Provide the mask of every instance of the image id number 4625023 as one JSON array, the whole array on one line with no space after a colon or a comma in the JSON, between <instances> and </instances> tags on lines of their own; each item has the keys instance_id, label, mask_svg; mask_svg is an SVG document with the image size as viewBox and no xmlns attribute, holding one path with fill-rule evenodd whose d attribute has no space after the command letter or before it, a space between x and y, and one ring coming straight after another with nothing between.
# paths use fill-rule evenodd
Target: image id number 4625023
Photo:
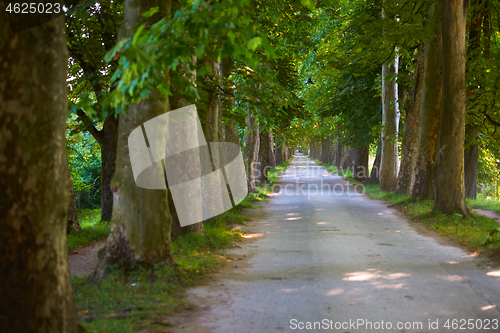
<instances>
[{"instance_id":1,"label":"image id number 4625023","mask_svg":"<svg viewBox=\"0 0 500 333\"><path fill-rule=\"evenodd\" d=\"M18 13L25 14L58 14L62 12L62 7L60 3L8 3L6 8L6 12L11 13L20 14Z\"/></svg>"},{"instance_id":2,"label":"image id number 4625023","mask_svg":"<svg viewBox=\"0 0 500 333\"><path fill-rule=\"evenodd\" d=\"M499 325L499 320L497 319L489 320L491 319L449 319L444 323L444 328L448 329L459 330L491 330L498 331Z\"/></svg>"}]
</instances>

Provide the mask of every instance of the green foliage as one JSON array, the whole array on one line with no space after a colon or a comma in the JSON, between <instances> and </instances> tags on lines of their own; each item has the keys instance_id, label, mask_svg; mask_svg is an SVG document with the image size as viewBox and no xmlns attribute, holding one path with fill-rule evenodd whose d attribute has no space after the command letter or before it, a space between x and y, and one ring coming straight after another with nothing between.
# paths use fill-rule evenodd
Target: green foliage
<instances>
[{"instance_id":1,"label":"green foliage","mask_svg":"<svg viewBox=\"0 0 500 333\"><path fill-rule=\"evenodd\" d=\"M109 106L108 94L110 89L110 78L118 64L116 60L105 62L104 56L117 42L118 29L123 18L124 0L107 0L101 1L91 0L73 5L68 4L69 10L65 17L67 40L69 54L67 79L69 90L70 112L75 114L78 109L84 110L89 117L102 121L108 116L116 111Z\"/></svg>"},{"instance_id":2,"label":"green foliage","mask_svg":"<svg viewBox=\"0 0 500 333\"><path fill-rule=\"evenodd\" d=\"M124 106L129 103L133 104L148 96L150 91L157 88L165 97L171 94L170 86L165 80L165 70L176 70L179 66L191 68L193 60L192 56L196 55L198 61L203 63L204 60L217 61L227 57L232 57L252 65L256 64L258 58L256 54L256 50L263 50L268 57L274 57L274 50L269 44L267 35L259 30L258 25L253 22L251 16L244 8L250 4L250 0L225 0L211 2L197 1L193 3L189 1L179 1L179 7L171 17L164 17L150 27L142 26L137 29L133 37L121 40L106 56L106 61L110 61L119 54L120 61L118 70L113 77L116 81L116 89L113 93L113 106ZM199 78L211 70L208 67L198 71ZM189 87L196 93L197 89L194 84Z\"/></svg>"},{"instance_id":3,"label":"green foliage","mask_svg":"<svg viewBox=\"0 0 500 333\"><path fill-rule=\"evenodd\" d=\"M110 227L110 222L100 222L100 209L84 209L78 211L79 222L82 229L82 231L78 233L69 234L67 237L67 247L70 251L75 249L81 246L87 246L92 244L107 237L109 233Z\"/></svg>"},{"instance_id":4,"label":"green foliage","mask_svg":"<svg viewBox=\"0 0 500 333\"><path fill-rule=\"evenodd\" d=\"M79 206L87 208L98 207L100 204L101 178L101 159L100 146L95 140L89 132L81 132L78 128L79 124L76 121L74 116L67 120L68 127L66 134L66 144L70 169L71 173L73 188L76 197L82 197L77 202ZM88 200L86 194L90 191L90 200Z\"/></svg>"},{"instance_id":5,"label":"green foliage","mask_svg":"<svg viewBox=\"0 0 500 333\"><path fill-rule=\"evenodd\" d=\"M500 150L494 146L489 146L493 148L481 147L479 155L479 164L477 178L478 176L477 182L483 187L485 191L487 196L494 198L500 198Z\"/></svg>"}]
</instances>

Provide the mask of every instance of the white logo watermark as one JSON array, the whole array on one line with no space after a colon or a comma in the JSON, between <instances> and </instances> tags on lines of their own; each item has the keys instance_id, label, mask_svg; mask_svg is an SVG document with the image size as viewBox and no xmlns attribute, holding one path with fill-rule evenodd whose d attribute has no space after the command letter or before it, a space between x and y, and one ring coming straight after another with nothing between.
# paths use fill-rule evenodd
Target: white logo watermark
<instances>
[{"instance_id":1,"label":"white logo watermark","mask_svg":"<svg viewBox=\"0 0 500 333\"><path fill-rule=\"evenodd\" d=\"M166 189L168 184L181 226L185 226L199 222L220 214L230 209L242 201L248 194L245 169L240 147L236 144L225 142L206 142L195 105L191 105L161 115L150 120L133 130L129 136L128 141L131 164L135 182L139 187L147 189Z\"/></svg>"}]
</instances>

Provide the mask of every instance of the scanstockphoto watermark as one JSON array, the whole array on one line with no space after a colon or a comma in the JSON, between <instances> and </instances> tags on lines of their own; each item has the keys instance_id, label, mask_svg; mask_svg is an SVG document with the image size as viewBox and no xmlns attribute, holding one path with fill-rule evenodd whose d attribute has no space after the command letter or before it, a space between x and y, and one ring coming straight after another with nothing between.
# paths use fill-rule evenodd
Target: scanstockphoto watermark
<instances>
[{"instance_id":1,"label":"scanstockphoto watermark","mask_svg":"<svg viewBox=\"0 0 500 333\"><path fill-rule=\"evenodd\" d=\"M322 330L340 330L351 331L360 330L373 332L380 331L394 330L405 331L409 330L414 331L419 331L450 330L454 331L458 330L463 331L487 331L496 332L500 327L499 319L469 319L450 318L446 319L429 319L426 321L396 321L398 322L380 320L356 319L351 319L343 321L339 321L328 319L323 319L320 321L300 321L296 319L291 319L289 323L290 330L306 330L308 331L313 330L317 331Z\"/></svg>"},{"instance_id":2,"label":"scanstockphoto watermark","mask_svg":"<svg viewBox=\"0 0 500 333\"><path fill-rule=\"evenodd\" d=\"M435 326L429 320L429 323L425 323L417 321L397 322L386 321L382 320L378 321L374 321L365 319L356 319L354 320L350 319L346 321L337 321L329 319L323 319L320 321L300 321L296 319L290 319L290 329L295 330L352 330L368 330L372 331L381 330L390 330L394 329L401 330L423 330L424 326L428 326L425 328L430 328Z\"/></svg>"}]
</instances>

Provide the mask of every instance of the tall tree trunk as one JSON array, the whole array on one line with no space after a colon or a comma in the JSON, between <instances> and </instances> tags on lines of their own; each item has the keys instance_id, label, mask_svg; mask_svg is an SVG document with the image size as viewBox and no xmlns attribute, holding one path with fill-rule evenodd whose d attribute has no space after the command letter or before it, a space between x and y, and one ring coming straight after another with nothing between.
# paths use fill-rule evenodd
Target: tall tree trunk
<instances>
[{"instance_id":1,"label":"tall tree trunk","mask_svg":"<svg viewBox=\"0 0 500 333\"><path fill-rule=\"evenodd\" d=\"M354 171L353 168L356 154L356 150L352 148L348 148L346 147L345 155L343 157L341 164L341 169L344 170L349 170L347 169Z\"/></svg>"},{"instance_id":2,"label":"tall tree trunk","mask_svg":"<svg viewBox=\"0 0 500 333\"><path fill-rule=\"evenodd\" d=\"M477 197L477 173L478 169L479 147L477 144L471 144L465 149L464 156L464 176L465 194L467 198L476 199Z\"/></svg>"},{"instance_id":3,"label":"tall tree trunk","mask_svg":"<svg viewBox=\"0 0 500 333\"><path fill-rule=\"evenodd\" d=\"M379 153L377 153L374 161L370 175L369 182L371 184L379 184L379 173L381 158L381 154Z\"/></svg>"},{"instance_id":4,"label":"tall tree trunk","mask_svg":"<svg viewBox=\"0 0 500 333\"><path fill-rule=\"evenodd\" d=\"M464 171L465 112L466 108L465 87L465 55L466 51L465 44L467 0L441 0L441 4L443 16L443 29L442 33L443 43L443 85L441 119L446 120L441 122L440 127L437 159L434 169L434 209L439 210L446 214L458 212L465 216L470 215L465 200Z\"/></svg>"},{"instance_id":5,"label":"tall tree trunk","mask_svg":"<svg viewBox=\"0 0 500 333\"><path fill-rule=\"evenodd\" d=\"M0 327L3 332L83 332L76 312L68 266L66 241L67 213L69 199L65 135L67 111L67 50L64 23L64 18L60 17L41 25L23 31L12 33L3 2L0 7L0 62L2 66L2 82L0 86L0 123L2 127L2 137L0 141L0 241L0 269L1 273L0 294Z\"/></svg>"},{"instance_id":6,"label":"tall tree trunk","mask_svg":"<svg viewBox=\"0 0 500 333\"><path fill-rule=\"evenodd\" d=\"M472 3L470 10L472 11L469 32L467 55L467 64L473 63L482 57L489 59L489 21L487 11L488 1L479 0ZM466 128L466 141L464 155L464 171L465 193L466 197L476 199L477 195L477 176L479 152L479 148L477 142L477 134L473 125ZM484 56L481 51L481 33L483 30L485 43ZM466 67L467 71L472 70ZM474 90L475 86L470 89Z\"/></svg>"},{"instance_id":7,"label":"tall tree trunk","mask_svg":"<svg viewBox=\"0 0 500 333\"><path fill-rule=\"evenodd\" d=\"M400 193L410 195L415 181L415 170L417 158L419 134L419 127L421 108L423 89L424 66L425 60L424 45L422 42L418 47L418 54L411 99L410 104L406 111L406 117L404 127L401 156L401 163L396 193Z\"/></svg>"},{"instance_id":8,"label":"tall tree trunk","mask_svg":"<svg viewBox=\"0 0 500 333\"><path fill-rule=\"evenodd\" d=\"M325 136L327 137L322 137L322 141L321 148L322 146L321 155L321 161L328 164L331 163L331 159L332 143L331 136Z\"/></svg>"},{"instance_id":9,"label":"tall tree trunk","mask_svg":"<svg viewBox=\"0 0 500 333\"><path fill-rule=\"evenodd\" d=\"M101 221L110 221L112 217L113 203L113 195L110 185L114 175L115 171L117 151L118 135L118 119L112 116L105 119L102 130L101 131L102 139L100 143L101 149L101 159L102 163L101 172Z\"/></svg>"},{"instance_id":10,"label":"tall tree trunk","mask_svg":"<svg viewBox=\"0 0 500 333\"><path fill-rule=\"evenodd\" d=\"M277 141L276 156L276 163L279 164L283 163L284 162L283 149L283 143L281 139L279 140L278 141L279 137L276 141Z\"/></svg>"},{"instance_id":11,"label":"tall tree trunk","mask_svg":"<svg viewBox=\"0 0 500 333\"><path fill-rule=\"evenodd\" d=\"M256 182L258 174L258 169L257 167L259 151L260 142L259 131L259 126L255 118L252 114L250 108L247 112L245 135L244 150L244 158L245 166L247 174L248 188L249 192L255 192L256 187Z\"/></svg>"},{"instance_id":12,"label":"tall tree trunk","mask_svg":"<svg viewBox=\"0 0 500 333\"><path fill-rule=\"evenodd\" d=\"M434 27L433 33L434 37L425 43L425 53L424 84L422 98L422 105L420 121L419 142L415 175L415 180L412 193L412 199L431 199L434 197L433 186L433 169L436 161L439 133L439 126L441 117L442 97L442 64L443 60L442 55L443 51L442 47L442 14L437 2L431 8L430 18L429 20L432 27Z\"/></svg>"},{"instance_id":13,"label":"tall tree trunk","mask_svg":"<svg viewBox=\"0 0 500 333\"><path fill-rule=\"evenodd\" d=\"M369 173L368 167L369 159L369 148L367 145L366 147L362 147L357 149L354 163L354 167L353 178L357 180L358 181L365 181L368 179Z\"/></svg>"},{"instance_id":14,"label":"tall tree trunk","mask_svg":"<svg viewBox=\"0 0 500 333\"><path fill-rule=\"evenodd\" d=\"M269 169L275 168L272 163L274 156L273 151L271 145L272 133L262 131L260 134L260 147L259 149L261 158L260 162L261 170L260 180L261 184L268 184L268 173Z\"/></svg>"},{"instance_id":15,"label":"tall tree trunk","mask_svg":"<svg viewBox=\"0 0 500 333\"><path fill-rule=\"evenodd\" d=\"M341 165L342 157L344 148L341 142L341 137L339 134L337 137L336 149L335 160L335 167L338 171L340 169Z\"/></svg>"},{"instance_id":16,"label":"tall tree trunk","mask_svg":"<svg viewBox=\"0 0 500 333\"><path fill-rule=\"evenodd\" d=\"M69 165L66 169L68 175L69 185L69 203L68 207L67 226L67 232L68 234L82 231L78 218L78 213L76 205L76 198L75 198Z\"/></svg>"},{"instance_id":17,"label":"tall tree trunk","mask_svg":"<svg viewBox=\"0 0 500 333\"><path fill-rule=\"evenodd\" d=\"M234 59L229 57L224 59L221 63L220 70L220 74L224 82L223 83L224 90L222 93L222 99L221 103L222 109L222 114L229 119L227 122L223 124L224 128L224 141L229 142L240 145L237 122L233 118L232 120L230 112L234 106L234 89L231 87L235 84L232 80L228 81L231 74L232 74L234 65Z\"/></svg>"},{"instance_id":18,"label":"tall tree trunk","mask_svg":"<svg viewBox=\"0 0 500 333\"><path fill-rule=\"evenodd\" d=\"M130 105L127 115L120 115L118 133L117 167L111 184L114 200L112 226L104 250L101 255L93 278L99 279L105 276L107 265L117 265L122 268L127 269L137 266L147 266L157 263L163 262L171 265L175 264L171 251L171 218L169 210L167 190L157 190L145 189L137 186L132 171L128 139L131 132L145 122L168 111L169 107L167 99L156 90L151 92L148 98L135 105ZM143 18L141 14L152 7L160 6L160 13L170 14L170 1L162 2L158 0L148 1L126 0L125 5L124 18L120 32L120 40L133 34L135 28L144 23L152 24L161 18L159 13L148 19ZM163 161L157 161L154 165L159 176L164 174Z\"/></svg>"},{"instance_id":19,"label":"tall tree trunk","mask_svg":"<svg viewBox=\"0 0 500 333\"><path fill-rule=\"evenodd\" d=\"M381 136L382 144L381 164L379 176L380 184L380 189L383 191L395 191L397 184L397 166L398 162L396 157L397 155L397 128L396 91L395 79L389 80L386 78L395 76L396 70L394 65L386 63L382 66L382 102L383 106L382 111L382 122L383 128Z\"/></svg>"}]
</instances>

